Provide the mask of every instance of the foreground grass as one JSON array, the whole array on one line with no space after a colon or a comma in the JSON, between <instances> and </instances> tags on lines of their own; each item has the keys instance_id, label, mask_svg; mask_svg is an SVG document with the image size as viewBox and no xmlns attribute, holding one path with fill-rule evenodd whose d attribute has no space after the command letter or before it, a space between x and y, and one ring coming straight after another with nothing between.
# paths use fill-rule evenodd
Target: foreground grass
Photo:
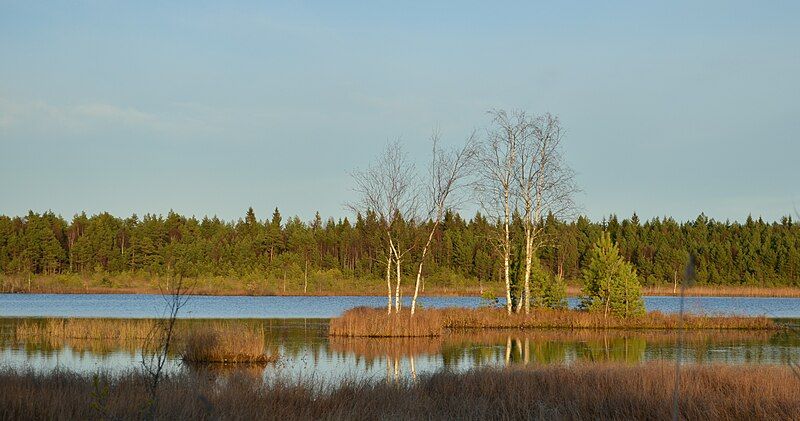
<instances>
[{"instance_id":1,"label":"foreground grass","mask_svg":"<svg viewBox=\"0 0 800 421\"><path fill-rule=\"evenodd\" d=\"M464 373L442 372L394 382L367 380L347 380L335 385L326 385L311 381L276 381L265 384L260 376L239 372L227 375L187 372L167 377L160 387L156 417L160 419L549 419L670 419L672 415L673 365L653 364L637 366L593 364L572 366L549 366L538 369L477 369ZM137 371L115 376L100 374L94 378L67 372L43 374L5 369L0 372L0 419L140 419L148 402L146 380ZM708 366L687 366L682 370L679 406L683 419L796 419L800 411L800 382L788 367Z\"/></svg>"},{"instance_id":2,"label":"foreground grass","mask_svg":"<svg viewBox=\"0 0 800 421\"><path fill-rule=\"evenodd\" d=\"M445 331L464 329L506 329L510 328L523 329L546 328L589 329L676 329L683 327L690 329L742 329L763 330L780 328L775 322L765 317L705 316L687 315L682 322L677 315L667 315L657 312L650 312L643 316L624 319L612 316L604 317L603 314L571 310L559 310L537 309L528 315L522 314L508 315L504 309L488 308L469 309L465 308L425 309L420 310L412 317L408 311L387 315L386 309L359 307L347 311L341 316L331 320L329 333L333 336L402 337L441 336Z\"/></svg>"}]
</instances>

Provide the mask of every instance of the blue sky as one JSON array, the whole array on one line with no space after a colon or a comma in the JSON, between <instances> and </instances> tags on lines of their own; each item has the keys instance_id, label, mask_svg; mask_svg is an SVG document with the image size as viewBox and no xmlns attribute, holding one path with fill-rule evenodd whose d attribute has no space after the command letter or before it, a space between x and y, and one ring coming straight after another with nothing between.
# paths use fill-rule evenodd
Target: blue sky
<instances>
[{"instance_id":1,"label":"blue sky","mask_svg":"<svg viewBox=\"0 0 800 421\"><path fill-rule=\"evenodd\" d=\"M487 124L486 110L497 107L559 114L566 129L565 152L584 192L577 198L585 213L596 220L610 213L648 217L670 215L685 221L701 212L718 219L743 219L749 214L773 220L800 207L800 2L671 1L589 2L266 2L13 2L0 1L0 213L16 215L50 209L67 217L83 210L92 213L107 210L117 215L176 212L238 219L252 205L262 219L277 205L284 213L310 219L318 209L324 216L347 216L343 204L352 197L349 171L367 165L389 139L401 137L413 159L424 162L431 130L438 126L446 142L455 143Z\"/></svg>"}]
</instances>

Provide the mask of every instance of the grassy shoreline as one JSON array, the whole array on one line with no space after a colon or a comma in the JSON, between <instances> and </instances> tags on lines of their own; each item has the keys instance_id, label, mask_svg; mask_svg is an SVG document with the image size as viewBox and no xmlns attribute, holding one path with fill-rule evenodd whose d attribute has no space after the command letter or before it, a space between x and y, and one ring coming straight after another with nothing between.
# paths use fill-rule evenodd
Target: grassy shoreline
<instances>
[{"instance_id":1,"label":"grassy shoreline","mask_svg":"<svg viewBox=\"0 0 800 421\"><path fill-rule=\"evenodd\" d=\"M267 382L256 373L238 371L217 375L207 371L189 371L166 377L158 390L156 419L407 419L670 419L672 415L672 393L675 378L673 365L662 363L635 365L595 363L511 369L484 368L461 372L439 372L394 380L346 380L329 385L314 379L277 379ZM102 373L94 376L62 371L43 373L2 369L0 373L0 419L140 419L148 405L146 380L138 370L114 375ZM681 372L679 406L681 419L795 419L800 411L800 381L787 366L712 366L686 365Z\"/></svg>"},{"instance_id":2,"label":"grassy shoreline","mask_svg":"<svg viewBox=\"0 0 800 421\"><path fill-rule=\"evenodd\" d=\"M304 288L303 279L271 280L247 278L213 277L193 279L195 286L193 294L198 295L225 296L382 296L386 294L385 285L381 280L369 279L314 279ZM0 293L110 294L160 294L159 284L162 278L125 275L104 277L97 275L90 276L70 275L36 276L29 279L25 277L0 275ZM685 295L695 297L707 296L736 297L800 297L800 287L726 286L712 286L700 285L686 288ZM499 296L504 293L500 283L487 283L480 285L471 280L463 280L455 284L441 285L429 283L422 294L428 296L480 296L487 291ZM650 296L675 296L681 292L672 285L642 286L642 294ZM572 297L580 295L581 287L573 281L567 288L567 294ZM411 286L406 286L404 294L410 293Z\"/></svg>"}]
</instances>

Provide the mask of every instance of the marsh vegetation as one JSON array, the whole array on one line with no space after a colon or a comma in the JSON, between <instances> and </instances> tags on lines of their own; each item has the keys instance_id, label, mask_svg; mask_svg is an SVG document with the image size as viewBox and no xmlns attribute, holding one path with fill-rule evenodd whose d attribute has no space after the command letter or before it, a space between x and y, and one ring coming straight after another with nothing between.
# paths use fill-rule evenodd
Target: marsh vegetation
<instances>
[{"instance_id":1,"label":"marsh vegetation","mask_svg":"<svg viewBox=\"0 0 800 421\"><path fill-rule=\"evenodd\" d=\"M185 373L166 377L158 391L161 404L154 415L159 419L432 419L670 419L672 411L673 366L664 364L626 365L596 363L566 367L556 365L530 369L477 369L462 373L446 372L388 381L366 380L348 380L333 384L305 379L265 379L240 371L224 374ZM5 369L0 372L0 419L141 419L148 397L145 381L137 371L115 376L100 374L94 377L58 371L45 374ZM692 366L685 367L680 388L680 416L687 419L791 419L800 413L800 382L788 367Z\"/></svg>"}]
</instances>

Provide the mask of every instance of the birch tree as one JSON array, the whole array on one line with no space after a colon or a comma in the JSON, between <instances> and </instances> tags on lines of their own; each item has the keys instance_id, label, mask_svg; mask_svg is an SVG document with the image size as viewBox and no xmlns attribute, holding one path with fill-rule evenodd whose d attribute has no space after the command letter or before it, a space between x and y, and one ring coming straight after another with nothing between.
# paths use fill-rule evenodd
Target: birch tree
<instances>
[{"instance_id":1,"label":"birch tree","mask_svg":"<svg viewBox=\"0 0 800 421\"><path fill-rule=\"evenodd\" d=\"M543 235L543 219L546 214L551 214L558 219L569 216L574 208L573 196L577 189L574 180L574 173L564 160L561 149L562 129L558 118L548 113L534 117L529 117L520 112L517 116L517 159L514 174L517 193L523 209L524 245L525 258L524 281L524 288L521 299L517 303L516 311L519 312L524 303L525 314L530 314L531 290L531 275L532 261L538 254L539 249L547 239Z\"/></svg>"},{"instance_id":2,"label":"birch tree","mask_svg":"<svg viewBox=\"0 0 800 421\"><path fill-rule=\"evenodd\" d=\"M458 198L453 196L464 187L471 167L478 150L474 131L460 149L444 150L440 149L439 144L440 136L436 130L431 137L432 147L432 154L428 172L428 184L426 194L426 199L428 210L427 220L432 222L426 241L422 249L418 267L411 307L411 315L414 315L419 292L425 259L435 234L447 210L457 205Z\"/></svg>"},{"instance_id":3,"label":"birch tree","mask_svg":"<svg viewBox=\"0 0 800 421\"><path fill-rule=\"evenodd\" d=\"M397 281L395 297L395 308L398 312L400 308L400 269L399 264L402 256L396 243L393 228L402 216L414 215L417 203L417 195L415 191L415 167L403 150L398 139L387 144L385 148L372 165L363 170L351 173L355 184L354 190L359 194L357 201L347 205L355 212L374 212L380 221L385 238L384 240L386 263L387 301L387 313L392 314L392 261L397 264Z\"/></svg>"},{"instance_id":4,"label":"birch tree","mask_svg":"<svg viewBox=\"0 0 800 421\"><path fill-rule=\"evenodd\" d=\"M494 216L501 221L502 229L497 239L498 249L502 255L506 296L506 308L510 315L512 311L511 284L510 272L511 244L510 228L514 196L514 174L517 164L517 151L520 132L528 125L524 113L514 113L510 116L505 110L494 110L490 112L492 119L492 125L487 132L487 137L480 154L480 166L481 176L478 186L482 206L488 214Z\"/></svg>"}]
</instances>

